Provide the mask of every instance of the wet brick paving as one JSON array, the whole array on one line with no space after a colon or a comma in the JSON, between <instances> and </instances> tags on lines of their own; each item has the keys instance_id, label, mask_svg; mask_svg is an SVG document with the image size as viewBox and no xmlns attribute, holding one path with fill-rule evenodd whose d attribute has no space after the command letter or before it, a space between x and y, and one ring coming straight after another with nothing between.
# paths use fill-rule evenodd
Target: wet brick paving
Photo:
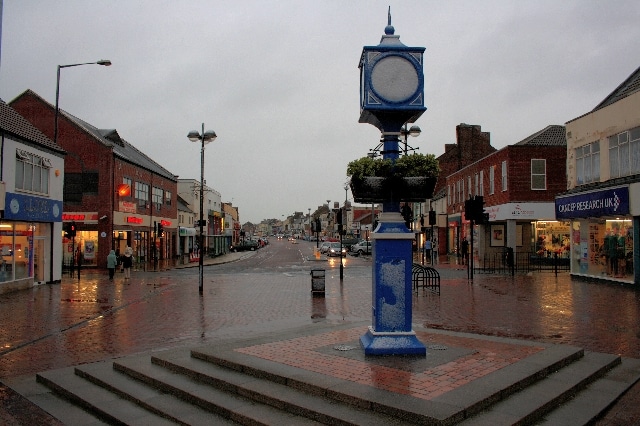
<instances>
[{"instance_id":1,"label":"wet brick paving","mask_svg":"<svg viewBox=\"0 0 640 426\"><path fill-rule=\"evenodd\" d=\"M125 281L120 273L112 283L105 274L84 273L79 281L66 277L60 285L43 285L30 290L0 296L0 380L51 369L165 348L213 343L218 336L233 336L237 333L275 331L282 327L317 322L353 322L369 319L371 302L371 267L366 261L347 261L344 282L339 281L337 262L308 262L279 270L262 271L251 261L261 259L257 256L235 262L236 268L206 274L202 298L197 292L197 268L133 273L133 279ZM465 271L454 264L435 265L442 275L441 295L420 291L414 297L413 320L428 327L580 346L588 350L640 358L640 293L632 287L572 280L568 274L538 273L517 277L476 274L473 281L467 280ZM636 385L598 424L608 426L640 423L640 385ZM5 387L0 387L0 424L22 424L40 413L31 411ZM309 268L327 267L326 297L311 297ZM300 248L311 252L312 245ZM40 418L32 423L44 423Z\"/></svg>"}]
</instances>

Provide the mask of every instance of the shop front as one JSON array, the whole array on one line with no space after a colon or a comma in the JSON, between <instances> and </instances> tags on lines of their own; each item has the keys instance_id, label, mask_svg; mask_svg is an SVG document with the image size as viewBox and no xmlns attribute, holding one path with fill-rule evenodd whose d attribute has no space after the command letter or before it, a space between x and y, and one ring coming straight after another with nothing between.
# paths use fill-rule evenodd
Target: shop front
<instances>
[{"instance_id":1,"label":"shop front","mask_svg":"<svg viewBox=\"0 0 640 426\"><path fill-rule=\"evenodd\" d=\"M60 261L59 256L52 256L52 244L54 223L61 221L62 202L45 198L8 192L4 195L6 208L3 217L0 221L0 293L11 290L31 287L35 283L53 282L60 279L61 269L60 264L53 264Z\"/></svg>"},{"instance_id":2,"label":"shop front","mask_svg":"<svg viewBox=\"0 0 640 426\"><path fill-rule=\"evenodd\" d=\"M159 261L173 258L174 246L172 242L175 237L175 231L170 228L173 223L171 219L138 214L126 211L114 212L113 239L116 253L123 253L127 246L132 247L134 260L134 269L146 270L149 265ZM162 226L161 232L158 225Z\"/></svg>"},{"instance_id":3,"label":"shop front","mask_svg":"<svg viewBox=\"0 0 640 426\"><path fill-rule=\"evenodd\" d=\"M98 266L98 259L100 242L98 237L99 235L97 227L98 219L98 212L69 212L62 215L62 219L64 223L76 223L76 233L75 237L69 237L63 236L62 240L63 252L63 264L66 268L72 265L77 265L79 258L83 267L94 267Z\"/></svg>"},{"instance_id":4,"label":"shop front","mask_svg":"<svg viewBox=\"0 0 640 426\"><path fill-rule=\"evenodd\" d=\"M556 202L556 217L570 221L570 269L572 275L638 284L638 237L638 216L632 216L631 206L639 203L637 191L633 193L628 185L557 197Z\"/></svg>"},{"instance_id":5,"label":"shop front","mask_svg":"<svg viewBox=\"0 0 640 426\"><path fill-rule=\"evenodd\" d=\"M196 229L194 228L178 227L178 254L181 263L189 263L189 257L193 250L196 244Z\"/></svg>"}]
</instances>

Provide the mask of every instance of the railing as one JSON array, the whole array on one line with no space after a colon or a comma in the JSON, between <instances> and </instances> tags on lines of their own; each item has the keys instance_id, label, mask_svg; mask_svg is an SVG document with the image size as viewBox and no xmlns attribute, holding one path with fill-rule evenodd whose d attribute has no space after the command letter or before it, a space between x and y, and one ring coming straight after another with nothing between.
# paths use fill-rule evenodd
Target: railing
<instances>
[{"instance_id":1,"label":"railing","mask_svg":"<svg viewBox=\"0 0 640 426\"><path fill-rule=\"evenodd\" d=\"M513 265L510 264L506 250L502 253L485 254L484 256L474 259L474 271L481 273L496 273L500 274L515 273L525 273L538 271L541 272L549 272L568 271L570 266L568 257L560 257L556 254L549 256L540 256L533 252L516 252L513 261Z\"/></svg>"}]
</instances>

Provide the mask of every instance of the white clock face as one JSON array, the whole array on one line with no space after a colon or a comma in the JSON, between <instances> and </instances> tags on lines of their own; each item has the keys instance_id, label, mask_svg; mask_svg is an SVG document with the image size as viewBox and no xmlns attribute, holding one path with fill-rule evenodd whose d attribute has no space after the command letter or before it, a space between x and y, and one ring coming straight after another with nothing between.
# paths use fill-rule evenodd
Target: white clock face
<instances>
[{"instance_id":1,"label":"white clock face","mask_svg":"<svg viewBox=\"0 0 640 426\"><path fill-rule=\"evenodd\" d=\"M412 97L418 89L419 85L419 78L417 70L409 60L399 56L387 56L379 61L375 64L371 73L371 84L374 91L383 99L392 102L400 102L405 101Z\"/></svg>"},{"instance_id":2,"label":"white clock face","mask_svg":"<svg viewBox=\"0 0 640 426\"><path fill-rule=\"evenodd\" d=\"M18 200L14 198L14 199L11 200L10 205L10 209L13 214L17 214L18 213L20 208Z\"/></svg>"}]
</instances>

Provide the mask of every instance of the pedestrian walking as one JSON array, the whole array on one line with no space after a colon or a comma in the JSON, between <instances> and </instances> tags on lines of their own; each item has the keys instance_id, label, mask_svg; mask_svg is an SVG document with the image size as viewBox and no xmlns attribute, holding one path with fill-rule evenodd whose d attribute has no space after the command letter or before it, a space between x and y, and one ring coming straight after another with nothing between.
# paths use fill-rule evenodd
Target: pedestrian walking
<instances>
[{"instance_id":1,"label":"pedestrian walking","mask_svg":"<svg viewBox=\"0 0 640 426\"><path fill-rule=\"evenodd\" d=\"M80 274L83 260L83 256L82 251L80 245L79 245L76 250L75 257L77 269L77 275L79 281L80 279Z\"/></svg>"},{"instance_id":2,"label":"pedestrian walking","mask_svg":"<svg viewBox=\"0 0 640 426\"><path fill-rule=\"evenodd\" d=\"M468 245L469 245L467 240L465 236L461 244L462 260L463 264L468 264Z\"/></svg>"},{"instance_id":3,"label":"pedestrian walking","mask_svg":"<svg viewBox=\"0 0 640 426\"><path fill-rule=\"evenodd\" d=\"M125 249L124 253L123 262L123 266L125 275L124 279L130 279L131 275L131 269L133 261L133 251L131 247L127 246Z\"/></svg>"},{"instance_id":4,"label":"pedestrian walking","mask_svg":"<svg viewBox=\"0 0 640 426\"><path fill-rule=\"evenodd\" d=\"M109 275L109 280L113 280L117 263L117 257L115 252L116 251L112 249L108 255L107 258L107 267Z\"/></svg>"},{"instance_id":5,"label":"pedestrian walking","mask_svg":"<svg viewBox=\"0 0 640 426\"><path fill-rule=\"evenodd\" d=\"M431 259L432 243L430 239L427 239L424 244L424 250L426 258L427 259L429 263L431 263Z\"/></svg>"}]
</instances>

